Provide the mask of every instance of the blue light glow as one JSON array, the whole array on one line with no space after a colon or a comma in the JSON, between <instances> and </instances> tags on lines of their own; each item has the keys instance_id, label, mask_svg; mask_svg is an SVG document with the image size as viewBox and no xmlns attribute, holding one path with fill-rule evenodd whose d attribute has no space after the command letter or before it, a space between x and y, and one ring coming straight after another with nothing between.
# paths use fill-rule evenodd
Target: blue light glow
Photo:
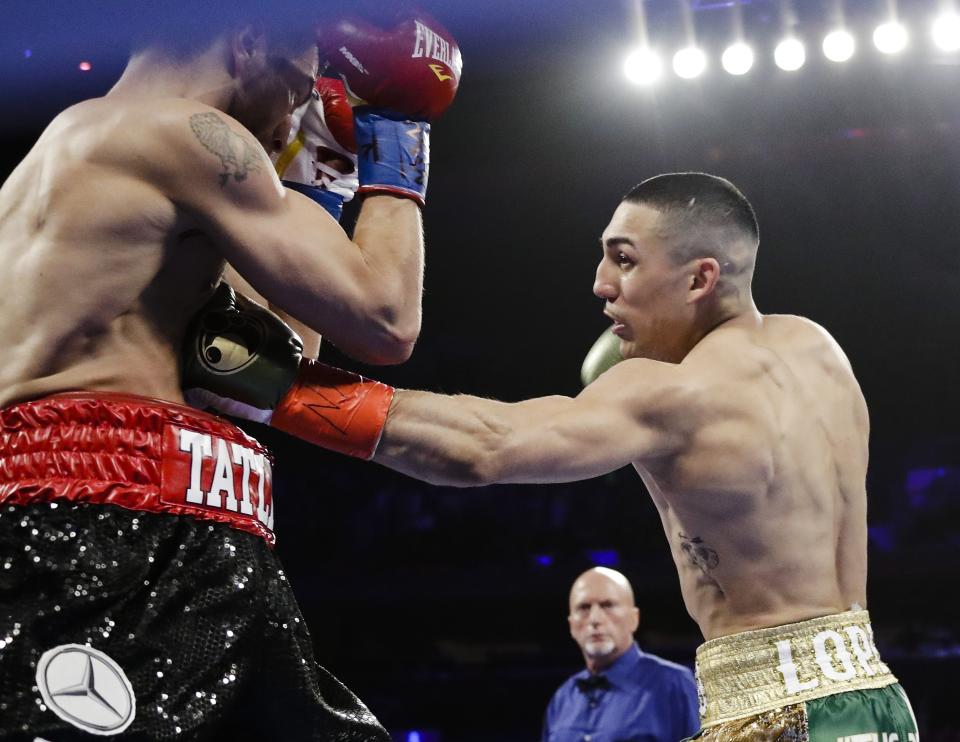
<instances>
[{"instance_id":1,"label":"blue light glow","mask_svg":"<svg viewBox=\"0 0 960 742\"><path fill-rule=\"evenodd\" d=\"M620 565L620 558L618 552L613 549L602 549L598 550L591 550L586 552L589 559L597 566L614 567Z\"/></svg>"}]
</instances>

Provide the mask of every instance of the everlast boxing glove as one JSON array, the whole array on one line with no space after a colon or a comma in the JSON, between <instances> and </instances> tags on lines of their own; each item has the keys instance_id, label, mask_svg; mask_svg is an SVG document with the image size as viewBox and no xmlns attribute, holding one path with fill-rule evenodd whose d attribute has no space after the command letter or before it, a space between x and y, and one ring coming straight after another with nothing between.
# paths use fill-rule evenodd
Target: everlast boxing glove
<instances>
[{"instance_id":1,"label":"everlast boxing glove","mask_svg":"<svg viewBox=\"0 0 960 742\"><path fill-rule=\"evenodd\" d=\"M429 121L438 118L451 103L458 87L462 66L460 51L450 33L434 20L422 13L401 18L393 28L383 30L357 19L342 19L318 30L318 42L322 58L329 63L331 71L340 75L353 102L359 161L360 193L388 193L412 198L422 205L426 194L429 166Z\"/></svg>"},{"instance_id":2,"label":"everlast boxing glove","mask_svg":"<svg viewBox=\"0 0 960 742\"><path fill-rule=\"evenodd\" d=\"M357 160L352 107L348 101L343 82L338 79L322 77L317 80L311 100L294 113L290 139L275 161L275 168L284 185L307 195L322 206L339 222L344 204L352 199L358 188Z\"/></svg>"},{"instance_id":3,"label":"everlast boxing glove","mask_svg":"<svg viewBox=\"0 0 960 742\"><path fill-rule=\"evenodd\" d=\"M620 353L619 339L613 334L612 329L608 328L599 337L588 352L583 362L581 370L581 381L586 387L603 373L623 359Z\"/></svg>"},{"instance_id":4,"label":"everlast boxing glove","mask_svg":"<svg viewBox=\"0 0 960 742\"><path fill-rule=\"evenodd\" d=\"M271 311L234 292L226 283L221 283L211 300L197 314L188 328L183 346L182 383L185 398L191 405L266 424L320 446L349 455L367 459L373 456L382 431L394 392L391 387L302 357L302 344L296 333Z\"/></svg>"}]
</instances>

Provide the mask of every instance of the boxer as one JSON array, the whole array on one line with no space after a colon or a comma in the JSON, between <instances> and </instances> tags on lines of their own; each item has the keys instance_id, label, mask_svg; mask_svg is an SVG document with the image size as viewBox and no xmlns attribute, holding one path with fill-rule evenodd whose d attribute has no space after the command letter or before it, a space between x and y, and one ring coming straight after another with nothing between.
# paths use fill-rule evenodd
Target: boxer
<instances>
[{"instance_id":1,"label":"boxer","mask_svg":"<svg viewBox=\"0 0 960 742\"><path fill-rule=\"evenodd\" d=\"M384 62L417 45L416 17L372 37L328 20L343 48L360 48L377 87L350 116L356 143L358 187L364 196L353 241L314 197L282 188L266 149L286 142L295 111L320 102L314 93L319 60L316 32L241 23L154 42L135 53L117 84L102 98L81 102L57 116L0 190L0 281L6 300L0 331L5 350L0 373L0 739L63 740L118 735L134 739L312 739L386 742L390 737L362 702L315 662L307 630L272 546L274 517L270 455L231 423L183 405L178 358L187 323L214 293L226 260L261 296L314 331L324 331L346 352L374 364L406 360L419 331L423 250L420 209L426 193L429 117L441 108L460 69L400 80ZM298 176L302 191L329 185L315 172ZM251 360L234 355L217 358L222 369ZM259 325L234 328L243 337L270 329ZM430 23L450 49L456 45L438 23ZM436 108L424 114L422 100L436 98Z\"/></svg>"},{"instance_id":2,"label":"boxer","mask_svg":"<svg viewBox=\"0 0 960 742\"><path fill-rule=\"evenodd\" d=\"M600 475L633 464L659 511L677 569L685 605L707 640L696 656L703 740L917 740L917 727L904 692L877 652L866 606L867 539L865 483L869 428L867 408L849 361L825 329L801 317L760 314L750 293L760 233L749 201L729 181L706 174L682 173L655 176L632 189L618 206L601 238L602 256L593 283L619 344L616 354L604 338L583 370L588 386L575 398L552 396L510 404L480 398L391 389L369 380L303 362L261 419L328 448L362 456L428 482L455 486L572 481Z\"/></svg>"}]
</instances>

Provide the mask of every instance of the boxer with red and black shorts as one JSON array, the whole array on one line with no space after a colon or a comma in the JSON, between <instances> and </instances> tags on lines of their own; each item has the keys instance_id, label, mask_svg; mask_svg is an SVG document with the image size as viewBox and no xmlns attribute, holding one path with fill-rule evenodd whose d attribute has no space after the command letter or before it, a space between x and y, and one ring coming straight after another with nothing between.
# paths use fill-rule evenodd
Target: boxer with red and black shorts
<instances>
[{"instance_id":1,"label":"boxer with red and black shorts","mask_svg":"<svg viewBox=\"0 0 960 742\"><path fill-rule=\"evenodd\" d=\"M120 394L67 393L5 408L0 414L4 458L0 478L0 585L6 609L0 623L0 690L3 737L59 740L124 733L136 739L263 738L384 741L390 738L363 704L314 660L309 634L273 547L270 455L257 442L226 421L183 406Z\"/></svg>"},{"instance_id":2,"label":"boxer with red and black shorts","mask_svg":"<svg viewBox=\"0 0 960 742\"><path fill-rule=\"evenodd\" d=\"M421 211L426 185L428 126L417 112L423 80L391 78L382 58L405 57L420 41L416 17L355 46L350 25L336 25L340 47L358 50L380 88L362 93L368 106L354 111L361 208L352 240L309 190L330 185L315 170L298 174L307 195L283 188L267 152L285 144L297 109L322 103L314 93L319 62L316 31L280 28L263 17L159 40L137 51L108 95L79 103L57 116L0 190L0 289L6 301L0 325L0 466L0 740L71 740L110 736L136 740L273 739L387 742L389 735L360 701L315 661L306 627L273 549L273 503L269 452L232 424L183 405L180 352L190 319L215 295L226 263L264 299L312 331L326 331L342 350L366 363L400 363L408 357L419 332L423 261ZM213 370L229 375L231 361L255 370L257 329L225 337ZM449 103L460 71L443 67L429 74ZM376 108L386 90L397 104L388 111ZM291 334L287 349L299 355L302 341ZM404 111L402 87L410 92L410 107ZM419 64L441 65L428 55Z\"/></svg>"}]
</instances>

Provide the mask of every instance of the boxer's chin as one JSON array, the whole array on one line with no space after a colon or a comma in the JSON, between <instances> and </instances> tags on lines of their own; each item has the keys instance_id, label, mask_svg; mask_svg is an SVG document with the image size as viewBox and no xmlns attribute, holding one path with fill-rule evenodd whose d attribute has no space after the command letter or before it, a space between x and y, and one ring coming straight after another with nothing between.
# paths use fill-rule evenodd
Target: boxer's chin
<instances>
[{"instance_id":1,"label":"boxer's chin","mask_svg":"<svg viewBox=\"0 0 960 742\"><path fill-rule=\"evenodd\" d=\"M616 648L614 641L610 639L599 641L587 641L584 647L585 654L589 657L598 659L606 657L612 654Z\"/></svg>"}]
</instances>

